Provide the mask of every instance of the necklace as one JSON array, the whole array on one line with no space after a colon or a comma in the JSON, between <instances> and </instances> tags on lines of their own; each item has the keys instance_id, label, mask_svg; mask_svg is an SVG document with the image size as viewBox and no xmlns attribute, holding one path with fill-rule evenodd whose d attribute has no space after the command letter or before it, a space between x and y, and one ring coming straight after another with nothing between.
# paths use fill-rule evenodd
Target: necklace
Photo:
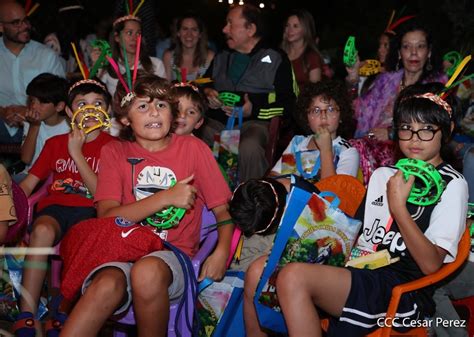
<instances>
[{"instance_id":1,"label":"necklace","mask_svg":"<svg viewBox=\"0 0 474 337\"><path fill-rule=\"evenodd\" d=\"M405 82L405 76L403 75L399 85L399 92L403 91L406 87Z\"/></svg>"}]
</instances>

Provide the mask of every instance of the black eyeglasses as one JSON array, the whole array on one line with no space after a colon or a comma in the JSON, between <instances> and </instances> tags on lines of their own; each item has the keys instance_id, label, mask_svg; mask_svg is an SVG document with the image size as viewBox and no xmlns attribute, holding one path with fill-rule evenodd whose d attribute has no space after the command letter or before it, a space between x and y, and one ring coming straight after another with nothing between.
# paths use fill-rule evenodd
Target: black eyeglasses
<instances>
[{"instance_id":1,"label":"black eyeglasses","mask_svg":"<svg viewBox=\"0 0 474 337\"><path fill-rule=\"evenodd\" d=\"M397 129L397 133L399 140L406 141L408 141L412 139L414 134L416 134L418 138L422 141L431 141L434 137L437 132L441 130L440 128L436 129L430 129L426 128L420 129L415 131L411 129L403 127Z\"/></svg>"},{"instance_id":2,"label":"black eyeglasses","mask_svg":"<svg viewBox=\"0 0 474 337\"><path fill-rule=\"evenodd\" d=\"M22 26L23 24L28 25L30 25L30 21L28 17L24 17L23 19L17 19L7 22L1 22L4 24L12 25L13 27L18 28Z\"/></svg>"}]
</instances>

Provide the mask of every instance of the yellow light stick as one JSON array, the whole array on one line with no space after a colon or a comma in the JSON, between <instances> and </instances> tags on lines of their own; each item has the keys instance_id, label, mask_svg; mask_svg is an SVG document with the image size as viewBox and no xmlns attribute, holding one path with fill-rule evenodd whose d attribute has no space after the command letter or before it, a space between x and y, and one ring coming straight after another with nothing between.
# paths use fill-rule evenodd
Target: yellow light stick
<instances>
[{"instance_id":1,"label":"yellow light stick","mask_svg":"<svg viewBox=\"0 0 474 337\"><path fill-rule=\"evenodd\" d=\"M136 15L143 4L145 0L141 0L137 7L136 8L133 12L132 15L135 16L136 16Z\"/></svg>"},{"instance_id":2,"label":"yellow light stick","mask_svg":"<svg viewBox=\"0 0 474 337\"><path fill-rule=\"evenodd\" d=\"M214 81L210 78L199 78L197 79L196 79L190 82L192 82L198 84L204 84L213 82Z\"/></svg>"},{"instance_id":3,"label":"yellow light stick","mask_svg":"<svg viewBox=\"0 0 474 337\"><path fill-rule=\"evenodd\" d=\"M386 31L389 30L390 26L391 25L395 15L395 10L392 10L391 16L388 22L386 29L385 29Z\"/></svg>"},{"instance_id":4,"label":"yellow light stick","mask_svg":"<svg viewBox=\"0 0 474 337\"><path fill-rule=\"evenodd\" d=\"M95 125L84 130L85 133L87 134L91 132L96 129L104 127L106 129L110 128L111 124L110 118L107 112L98 106L86 105L75 111L71 119L71 129L75 129L76 125L79 129L83 129L85 120L89 118L93 118L97 121ZM76 123L77 116L82 113L81 119Z\"/></svg>"},{"instance_id":5,"label":"yellow light stick","mask_svg":"<svg viewBox=\"0 0 474 337\"><path fill-rule=\"evenodd\" d=\"M74 54L79 67L81 73L84 79L87 79L87 77L83 68L82 63L80 60L75 44L72 41L71 45L73 49Z\"/></svg>"},{"instance_id":6,"label":"yellow light stick","mask_svg":"<svg viewBox=\"0 0 474 337\"><path fill-rule=\"evenodd\" d=\"M37 3L28 11L27 16L31 16L37 9L40 5L41 4Z\"/></svg>"},{"instance_id":7,"label":"yellow light stick","mask_svg":"<svg viewBox=\"0 0 474 337\"><path fill-rule=\"evenodd\" d=\"M461 62L454 73L444 87L449 88L455 80L466 65L471 59L472 57L473 56L469 55L465 57Z\"/></svg>"}]
</instances>

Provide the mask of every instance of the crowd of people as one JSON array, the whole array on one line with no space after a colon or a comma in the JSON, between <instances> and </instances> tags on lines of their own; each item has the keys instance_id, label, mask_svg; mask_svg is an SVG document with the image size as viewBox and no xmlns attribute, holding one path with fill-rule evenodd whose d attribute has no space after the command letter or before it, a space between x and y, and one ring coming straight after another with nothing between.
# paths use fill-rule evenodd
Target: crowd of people
<instances>
[{"instance_id":1,"label":"crowd of people","mask_svg":"<svg viewBox=\"0 0 474 337\"><path fill-rule=\"evenodd\" d=\"M391 256L400 260L383 268L371 270L292 262L281 269L276 280L278 299L290 336L322 336L320 312L332 317L326 336L362 336L378 328L376 320L386 309L394 286L436 272L445 263L454 262L474 197L474 160L472 106L474 90L464 100L456 95L457 86L445 87L448 78L435 37L419 17L411 17L395 28L389 25L379 36L378 71L368 76L361 70L368 61L358 59L346 68L346 78L335 79L319 48L314 16L305 8L288 12L279 48L268 43L269 31L260 8L247 4L230 7L222 30L227 46L216 52L208 40L206 24L195 13L186 13L173 20L172 35L161 57L149 56L159 45L151 33L146 1L127 1L110 26L108 62L90 78L85 70L104 60L104 46L93 42L95 34L86 35L74 27L68 35L60 28L43 43L31 40L32 25L22 3L0 0L0 146L18 145L17 155L24 167L13 174L7 162L0 164L1 203L0 212L0 244L6 244L7 234L20 211L12 201L12 186L17 184L27 197L46 183L48 195L39 201L27 230L29 248L52 247L62 242L61 254L64 261L60 303L50 314L44 327L46 336L96 336L110 316L124 312L133 306L139 336L166 336L170 303L182 298L187 283L177 253L162 246L167 241L191 258L198 252L203 208L212 211L218 224L218 243L201 267L198 279L222 280L227 270L235 227L243 232L242 256L229 267L246 272L242 310L247 336L266 336L268 331L260 325L254 302L255 291L283 214L286 199L298 180L311 184L340 175L349 175L365 183L367 197L356 216L363 224L355 247L379 250L389 247ZM473 262L468 261L456 276L433 288L404 295L397 313L414 320L427 317L456 318L450 299L474 295ZM47 255L26 254L17 316L11 331L18 337L41 336L37 314L46 274ZM432 205L415 206L408 199L416 178L407 177L393 166L399 158L419 159L434 166L444 183L441 197ZM229 120L241 113L238 153L238 185L233 193L224 166L218 163L211 149ZM88 255L88 239L99 225L118 229L118 239L97 238L111 253L95 258ZM150 240L148 228L171 207L183 209L182 217L170 228L160 228ZM468 336L464 328L432 327L437 336ZM288 139L287 144L273 144L270 123L276 117L282 127L277 139ZM119 259L115 252L125 249L124 242L141 254ZM59 13L84 9L79 3L59 8ZM277 147L278 158L268 158L268 147ZM382 245L369 233L383 231ZM222 98L234 93L234 103ZM78 45L70 50L65 41ZM472 88L468 79L462 85Z\"/></svg>"}]
</instances>

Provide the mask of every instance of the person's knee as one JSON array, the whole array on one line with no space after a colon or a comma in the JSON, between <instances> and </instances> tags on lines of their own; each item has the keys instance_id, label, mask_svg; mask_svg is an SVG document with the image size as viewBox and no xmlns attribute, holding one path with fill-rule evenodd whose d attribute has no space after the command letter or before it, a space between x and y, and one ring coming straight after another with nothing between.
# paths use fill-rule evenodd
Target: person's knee
<instances>
[{"instance_id":1,"label":"person's knee","mask_svg":"<svg viewBox=\"0 0 474 337\"><path fill-rule=\"evenodd\" d=\"M173 279L172 273L168 265L163 260L153 257L146 257L136 262L133 266L131 272L131 283L134 294L138 293L144 296L155 296L158 292L166 292Z\"/></svg>"},{"instance_id":2,"label":"person's knee","mask_svg":"<svg viewBox=\"0 0 474 337\"><path fill-rule=\"evenodd\" d=\"M278 274L276 282L276 287L279 293L287 290L291 291L296 289L303 290L301 279L302 281L302 275L304 275L304 271L303 266L305 264L299 263L290 263L284 267Z\"/></svg>"},{"instance_id":3,"label":"person's knee","mask_svg":"<svg viewBox=\"0 0 474 337\"><path fill-rule=\"evenodd\" d=\"M96 275L93 279L90 285L86 290L86 295L90 295L94 298L99 302L108 301L112 301L116 302L121 300L125 295L126 288L127 284L125 275L121 269L115 268L107 268Z\"/></svg>"},{"instance_id":4,"label":"person's knee","mask_svg":"<svg viewBox=\"0 0 474 337\"><path fill-rule=\"evenodd\" d=\"M249 297L253 297L258 283L262 274L267 256L263 256L251 263L245 274L244 285L244 289L245 295Z\"/></svg>"},{"instance_id":5,"label":"person's knee","mask_svg":"<svg viewBox=\"0 0 474 337\"><path fill-rule=\"evenodd\" d=\"M30 243L40 243L49 245L52 245L55 239L57 233L54 224L44 220L38 219L33 226L32 231L30 235Z\"/></svg>"}]
</instances>

